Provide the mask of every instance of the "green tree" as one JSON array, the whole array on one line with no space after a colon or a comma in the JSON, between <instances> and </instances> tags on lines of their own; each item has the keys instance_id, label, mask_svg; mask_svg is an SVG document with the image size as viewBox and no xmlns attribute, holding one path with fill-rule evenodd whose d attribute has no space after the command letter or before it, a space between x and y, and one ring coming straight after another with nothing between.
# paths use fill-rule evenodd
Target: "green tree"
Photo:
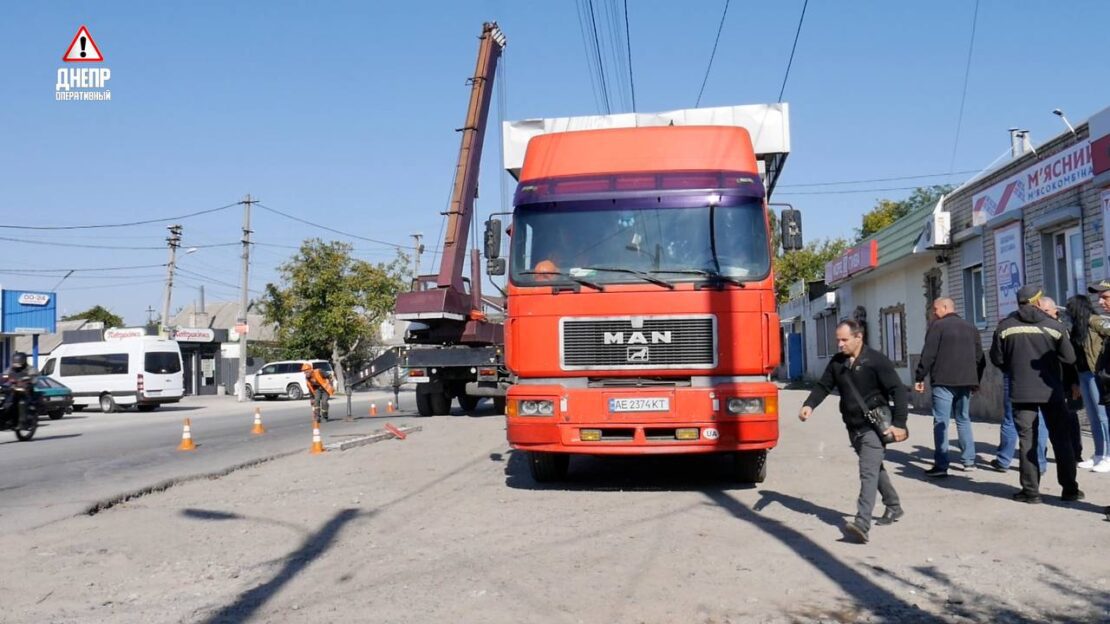
<instances>
[{"instance_id":1,"label":"green tree","mask_svg":"<svg viewBox=\"0 0 1110 624\"><path fill-rule=\"evenodd\" d=\"M121 327L125 324L123 318L100 305L97 305L87 310L63 317L63 321L81 320L96 321L102 322L106 328L117 327Z\"/></svg>"},{"instance_id":2,"label":"green tree","mask_svg":"<svg viewBox=\"0 0 1110 624\"><path fill-rule=\"evenodd\" d=\"M285 357L330 359L335 367L339 388L346 388L344 368L355 368L362 364L375 340L379 324L393 308L396 296L406 284L408 258L400 252L394 262L374 264L351 257L352 247L346 243L309 238L291 259L279 268L281 284L267 284L260 308L266 321L275 325L278 346Z\"/></svg>"},{"instance_id":3,"label":"green tree","mask_svg":"<svg viewBox=\"0 0 1110 624\"><path fill-rule=\"evenodd\" d=\"M785 254L777 254L774 261L776 298L779 303L784 303L789 300L789 293L791 286L799 281L813 281L823 278L825 265L840 255L848 246L848 242L842 238L813 241L805 245L803 249Z\"/></svg>"},{"instance_id":4,"label":"green tree","mask_svg":"<svg viewBox=\"0 0 1110 624\"><path fill-rule=\"evenodd\" d=\"M941 196L948 194L956 187L952 185L932 185L915 189L907 199L899 201L884 199L878 200L873 208L862 216L861 226L857 231L857 241L868 237L882 229L892 224L909 213L926 206L930 207L934 206Z\"/></svg>"}]
</instances>

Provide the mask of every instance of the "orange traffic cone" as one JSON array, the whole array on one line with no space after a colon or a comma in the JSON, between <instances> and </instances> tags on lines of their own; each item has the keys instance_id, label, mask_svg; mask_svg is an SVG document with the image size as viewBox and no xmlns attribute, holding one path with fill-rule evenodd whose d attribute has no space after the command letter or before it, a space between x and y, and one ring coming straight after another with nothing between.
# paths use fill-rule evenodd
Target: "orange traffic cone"
<instances>
[{"instance_id":1,"label":"orange traffic cone","mask_svg":"<svg viewBox=\"0 0 1110 624\"><path fill-rule=\"evenodd\" d=\"M260 411L260 407L255 409L253 429L251 431L251 435L263 435L266 431L262 423Z\"/></svg>"},{"instance_id":2,"label":"orange traffic cone","mask_svg":"<svg viewBox=\"0 0 1110 624\"><path fill-rule=\"evenodd\" d=\"M313 423L313 434L312 445L310 449L310 454L321 454L325 452L322 442L318 421L314 420Z\"/></svg>"},{"instance_id":3,"label":"orange traffic cone","mask_svg":"<svg viewBox=\"0 0 1110 624\"><path fill-rule=\"evenodd\" d=\"M369 409L369 414L372 418L373 417L377 416L377 408L375 403L372 403Z\"/></svg>"},{"instance_id":4,"label":"orange traffic cone","mask_svg":"<svg viewBox=\"0 0 1110 624\"><path fill-rule=\"evenodd\" d=\"M389 401L387 405L387 412L390 413L394 413L394 408L393 401Z\"/></svg>"},{"instance_id":5,"label":"orange traffic cone","mask_svg":"<svg viewBox=\"0 0 1110 624\"><path fill-rule=\"evenodd\" d=\"M192 451L196 449L196 447L192 439L191 432L191 424L190 419L186 418L184 421L181 444L176 449L180 451Z\"/></svg>"}]
</instances>

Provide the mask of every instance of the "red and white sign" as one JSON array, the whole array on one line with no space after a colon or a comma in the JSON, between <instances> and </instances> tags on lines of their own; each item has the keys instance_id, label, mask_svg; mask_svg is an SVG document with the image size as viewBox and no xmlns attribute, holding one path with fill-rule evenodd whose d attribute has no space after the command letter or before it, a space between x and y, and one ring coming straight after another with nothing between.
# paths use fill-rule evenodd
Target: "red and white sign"
<instances>
[{"instance_id":1,"label":"red and white sign","mask_svg":"<svg viewBox=\"0 0 1110 624\"><path fill-rule=\"evenodd\" d=\"M980 225L1009 212L1019 210L1029 204L1070 188L1094 177L1090 143L1084 142L1045 159L973 196L973 226Z\"/></svg>"},{"instance_id":2,"label":"red and white sign","mask_svg":"<svg viewBox=\"0 0 1110 624\"><path fill-rule=\"evenodd\" d=\"M138 327L136 328L111 328L104 331L104 341L116 341L143 337L147 334L145 328Z\"/></svg>"},{"instance_id":3,"label":"red and white sign","mask_svg":"<svg viewBox=\"0 0 1110 624\"><path fill-rule=\"evenodd\" d=\"M175 331L174 338L177 342L211 342L215 340L215 331L205 328L180 328Z\"/></svg>"},{"instance_id":4,"label":"red and white sign","mask_svg":"<svg viewBox=\"0 0 1110 624\"><path fill-rule=\"evenodd\" d=\"M843 281L850 277L873 269L878 266L878 247L876 239L869 242L852 248L846 251L838 258L826 264L825 269L825 279L827 285Z\"/></svg>"},{"instance_id":5,"label":"red and white sign","mask_svg":"<svg viewBox=\"0 0 1110 624\"><path fill-rule=\"evenodd\" d=\"M90 34L86 26L82 25L77 32L63 57L63 61L68 62L104 62L103 56Z\"/></svg>"},{"instance_id":6,"label":"red and white sign","mask_svg":"<svg viewBox=\"0 0 1110 624\"><path fill-rule=\"evenodd\" d=\"M1090 118L1088 123L1091 148L1091 155L1094 172L1096 176L1110 171L1110 106Z\"/></svg>"}]
</instances>

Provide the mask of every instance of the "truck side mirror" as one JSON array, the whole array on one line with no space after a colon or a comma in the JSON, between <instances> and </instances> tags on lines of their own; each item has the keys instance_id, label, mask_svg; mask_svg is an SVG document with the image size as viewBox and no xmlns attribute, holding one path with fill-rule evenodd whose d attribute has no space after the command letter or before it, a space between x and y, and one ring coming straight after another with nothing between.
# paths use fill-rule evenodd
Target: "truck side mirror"
<instances>
[{"instance_id":1,"label":"truck side mirror","mask_svg":"<svg viewBox=\"0 0 1110 624\"><path fill-rule=\"evenodd\" d=\"M494 260L500 258L501 242L501 219L488 219L485 224L484 247L485 257L490 260ZM488 274L493 275L493 273Z\"/></svg>"},{"instance_id":2,"label":"truck side mirror","mask_svg":"<svg viewBox=\"0 0 1110 624\"><path fill-rule=\"evenodd\" d=\"M502 258L496 258L488 260L486 272L488 276L500 276L505 274L506 270L506 260Z\"/></svg>"},{"instance_id":3,"label":"truck side mirror","mask_svg":"<svg viewBox=\"0 0 1110 624\"><path fill-rule=\"evenodd\" d=\"M781 228L781 244L784 252L797 251L803 249L801 212L791 208L781 210L780 220Z\"/></svg>"}]
</instances>

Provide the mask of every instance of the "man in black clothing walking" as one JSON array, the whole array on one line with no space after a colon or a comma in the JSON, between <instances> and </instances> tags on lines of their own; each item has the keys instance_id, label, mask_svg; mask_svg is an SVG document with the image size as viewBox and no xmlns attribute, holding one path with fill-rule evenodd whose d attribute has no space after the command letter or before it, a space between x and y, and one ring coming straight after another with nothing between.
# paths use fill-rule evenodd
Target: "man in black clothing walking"
<instances>
[{"instance_id":1,"label":"man in black clothing walking","mask_svg":"<svg viewBox=\"0 0 1110 624\"><path fill-rule=\"evenodd\" d=\"M893 435L895 441L905 440L908 435L906 429L908 393L887 356L863 344L863 330L856 321L844 320L836 327L836 335L840 353L831 359L819 383L806 400L799 414L800 421L806 422L815 409L834 389L839 391L842 418L848 430L850 441L859 458L860 487L856 517L844 526L845 536L863 543L868 541L876 494L880 493L886 509L884 515L875 524L890 525L904 515L899 498L883 465L885 446L880 434L866 418L864 408L856 398L857 394L870 409L893 402L891 427L882 433Z\"/></svg>"},{"instance_id":2,"label":"man in black clothing walking","mask_svg":"<svg viewBox=\"0 0 1110 624\"><path fill-rule=\"evenodd\" d=\"M932 408L934 420L934 465L925 473L931 477L946 477L949 465L949 423L953 417L956 421L962 468L966 471L975 470L976 454L969 409L972 394L978 387L986 364L978 329L956 313L953 299L939 298L933 302L934 319L927 330L920 360L915 372L915 392L924 393L926 375L930 378L932 386Z\"/></svg>"},{"instance_id":3,"label":"man in black clothing walking","mask_svg":"<svg viewBox=\"0 0 1110 624\"><path fill-rule=\"evenodd\" d=\"M1043 294L1039 288L1027 285L1018 290L1019 310L1000 322L995 332L990 353L991 361L1012 377L1011 398L1019 439L1020 475L1021 491L1013 496L1017 502L1040 503L1039 485L1040 477L1037 454L1038 411L1043 415L1055 457L1058 481L1062 488L1062 501L1077 501L1085 498L1076 481L1076 459L1069 430L1062 376L1061 364L1074 364L1076 355L1065 327L1038 308L1037 304Z\"/></svg>"}]
</instances>

